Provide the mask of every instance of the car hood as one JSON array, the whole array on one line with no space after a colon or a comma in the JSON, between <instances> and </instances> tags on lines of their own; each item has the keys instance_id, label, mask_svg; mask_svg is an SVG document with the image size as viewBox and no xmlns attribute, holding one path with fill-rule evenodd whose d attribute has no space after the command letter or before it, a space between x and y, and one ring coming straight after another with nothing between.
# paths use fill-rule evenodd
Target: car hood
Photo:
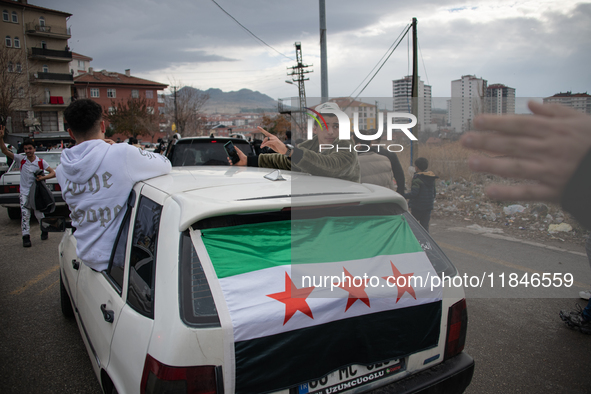
<instances>
[{"instance_id":1,"label":"car hood","mask_svg":"<svg viewBox=\"0 0 591 394\"><path fill-rule=\"evenodd\" d=\"M78 184L86 183L96 172L103 160L110 146L104 140L89 140L81 143L69 149L63 150L61 157L61 169L69 180Z\"/></svg>"}]
</instances>

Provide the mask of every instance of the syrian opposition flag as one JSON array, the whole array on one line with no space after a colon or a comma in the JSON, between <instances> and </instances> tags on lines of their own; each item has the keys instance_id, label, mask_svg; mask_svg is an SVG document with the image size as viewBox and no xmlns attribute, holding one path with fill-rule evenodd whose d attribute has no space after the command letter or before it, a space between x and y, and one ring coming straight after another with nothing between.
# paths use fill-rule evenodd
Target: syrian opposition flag
<instances>
[{"instance_id":1,"label":"syrian opposition flag","mask_svg":"<svg viewBox=\"0 0 591 394\"><path fill-rule=\"evenodd\" d=\"M339 368L354 364L371 364L399 358L436 346L439 338L441 317L441 287L431 288L430 278L437 274L403 216L381 216L328 217L315 219L278 221L202 230L202 238L220 283L233 326L235 358L236 393L260 393L293 387L299 384L318 379Z\"/></svg>"}]
</instances>

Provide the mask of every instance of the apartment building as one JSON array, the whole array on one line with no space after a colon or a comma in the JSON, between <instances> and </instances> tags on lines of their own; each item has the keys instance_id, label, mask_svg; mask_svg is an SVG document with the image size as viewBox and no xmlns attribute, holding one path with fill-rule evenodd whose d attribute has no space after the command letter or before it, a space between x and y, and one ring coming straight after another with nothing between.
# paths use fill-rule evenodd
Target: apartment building
<instances>
[{"instance_id":1,"label":"apartment building","mask_svg":"<svg viewBox=\"0 0 591 394\"><path fill-rule=\"evenodd\" d=\"M412 107L411 102L412 96L412 76L405 76L404 78L393 81L393 96L394 100L393 105L394 112L412 113ZM419 77L418 92L418 115L417 117L418 125L421 130L425 130L426 126L432 123L431 115L432 103L431 85L426 85Z\"/></svg>"},{"instance_id":2,"label":"apartment building","mask_svg":"<svg viewBox=\"0 0 591 394\"><path fill-rule=\"evenodd\" d=\"M502 84L492 84L487 87L485 99L485 112L493 114L515 114L515 89L506 86Z\"/></svg>"},{"instance_id":3,"label":"apartment building","mask_svg":"<svg viewBox=\"0 0 591 394\"><path fill-rule=\"evenodd\" d=\"M576 110L584 113L591 114L591 95L584 93L573 93L569 91L565 93L559 93L549 97L543 99L543 103L551 103L560 104L572 108Z\"/></svg>"},{"instance_id":4,"label":"apartment building","mask_svg":"<svg viewBox=\"0 0 591 394\"><path fill-rule=\"evenodd\" d=\"M90 63L93 59L93 58L76 53L77 52L72 52L72 60L69 64L69 69L71 74L75 77L81 74L87 73L90 67Z\"/></svg>"},{"instance_id":5,"label":"apartment building","mask_svg":"<svg viewBox=\"0 0 591 394\"><path fill-rule=\"evenodd\" d=\"M5 70L10 74L19 74L11 88L18 93L12 98L13 104L7 122L10 144L28 137L39 139L59 138L68 136L64 128L63 111L70 102L70 95L73 78L69 71L68 65L72 58L72 53L68 46L68 39L72 36L67 24L67 18L71 16L69 13L28 4L27 0L18 0L14 1L0 0L0 10L2 17L0 24L0 34L3 38L2 51L3 58L8 59Z\"/></svg>"},{"instance_id":6,"label":"apartment building","mask_svg":"<svg viewBox=\"0 0 591 394\"><path fill-rule=\"evenodd\" d=\"M448 118L451 124L451 128L460 133L464 132L472 128L472 121L476 115L484 112L484 104L487 88L487 80L471 75L464 75L459 79L451 82L451 98L448 104Z\"/></svg>"},{"instance_id":7,"label":"apartment building","mask_svg":"<svg viewBox=\"0 0 591 394\"><path fill-rule=\"evenodd\" d=\"M358 113L358 125L360 130L378 129L376 120L377 108L375 104L370 104L355 100L350 97L343 97L339 98L335 98L328 101L335 103L346 113L350 120L351 124L351 131L355 130L353 125L354 117L354 113Z\"/></svg>"},{"instance_id":8,"label":"apartment building","mask_svg":"<svg viewBox=\"0 0 591 394\"><path fill-rule=\"evenodd\" d=\"M130 69L125 70L125 74L104 70L96 71L91 66L86 73L82 73L74 78L74 84L73 99L89 98L101 105L106 110L110 110L117 105L118 102L125 102L130 98L143 98L147 100L149 105L149 110L156 114L161 113L164 106L164 98L161 92L168 87L168 85L132 76ZM115 134L114 139L119 138L124 139L129 136ZM161 138L165 135L157 133L154 139ZM107 127L110 125L105 121Z\"/></svg>"}]
</instances>

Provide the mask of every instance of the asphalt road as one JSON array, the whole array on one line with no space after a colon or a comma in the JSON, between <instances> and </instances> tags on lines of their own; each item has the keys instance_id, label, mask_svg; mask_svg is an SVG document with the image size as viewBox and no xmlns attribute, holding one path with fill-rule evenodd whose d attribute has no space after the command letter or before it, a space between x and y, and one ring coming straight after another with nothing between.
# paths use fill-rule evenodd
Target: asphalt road
<instances>
[{"instance_id":1,"label":"asphalt road","mask_svg":"<svg viewBox=\"0 0 591 394\"><path fill-rule=\"evenodd\" d=\"M465 227L465 223L456 224L432 220L431 233L463 275L482 278L485 273L486 285L476 288L466 287L469 321L466 350L476 361L475 375L466 393L591 393L591 377L587 366L591 353L591 337L569 329L558 319L558 311L584 302L577 299L578 292L591 284L591 270L581 246L558 245L570 252L480 235L449 229L455 227ZM61 234L50 234L49 240L41 242L38 226L32 228L32 248L22 248L20 223L9 220L5 209L0 209L0 264L3 273L0 277L0 306L2 313L0 332L0 393L101 393L100 387L95 377L75 321L66 319L61 314L59 299L59 279L57 248ZM521 279L524 274L569 273L573 275L573 286L527 288L521 283L513 288L509 285L509 276L513 272ZM501 287L500 276L504 274L506 283ZM491 273L494 287L490 288Z\"/></svg>"}]
</instances>

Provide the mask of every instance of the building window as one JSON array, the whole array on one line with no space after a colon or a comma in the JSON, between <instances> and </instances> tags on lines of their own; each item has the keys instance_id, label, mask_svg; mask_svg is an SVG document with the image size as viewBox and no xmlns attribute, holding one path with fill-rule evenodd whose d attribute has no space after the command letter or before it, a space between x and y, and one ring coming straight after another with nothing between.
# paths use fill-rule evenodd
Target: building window
<instances>
[{"instance_id":1,"label":"building window","mask_svg":"<svg viewBox=\"0 0 591 394\"><path fill-rule=\"evenodd\" d=\"M148 114L153 115L154 113L154 107L147 107L146 109Z\"/></svg>"},{"instance_id":2,"label":"building window","mask_svg":"<svg viewBox=\"0 0 591 394\"><path fill-rule=\"evenodd\" d=\"M146 98L151 99L153 99L153 91L151 90L146 90L145 93L146 94Z\"/></svg>"},{"instance_id":3,"label":"building window","mask_svg":"<svg viewBox=\"0 0 591 394\"><path fill-rule=\"evenodd\" d=\"M158 103L162 103L161 104L165 102L165 98L163 94L162 95L158 95Z\"/></svg>"},{"instance_id":4,"label":"building window","mask_svg":"<svg viewBox=\"0 0 591 394\"><path fill-rule=\"evenodd\" d=\"M107 97L110 98L116 98L116 89L107 89Z\"/></svg>"},{"instance_id":5,"label":"building window","mask_svg":"<svg viewBox=\"0 0 591 394\"><path fill-rule=\"evenodd\" d=\"M14 72L14 67L12 62L8 62L7 69L8 72Z\"/></svg>"},{"instance_id":6,"label":"building window","mask_svg":"<svg viewBox=\"0 0 591 394\"><path fill-rule=\"evenodd\" d=\"M78 60L78 68L81 69L85 69L85 66L84 61L80 60Z\"/></svg>"},{"instance_id":7,"label":"building window","mask_svg":"<svg viewBox=\"0 0 591 394\"><path fill-rule=\"evenodd\" d=\"M12 14L12 22L14 23L18 23L18 16L17 12L13 11Z\"/></svg>"},{"instance_id":8,"label":"building window","mask_svg":"<svg viewBox=\"0 0 591 394\"><path fill-rule=\"evenodd\" d=\"M5 41L6 48L7 47L12 47L12 40L10 36L6 36Z\"/></svg>"},{"instance_id":9,"label":"building window","mask_svg":"<svg viewBox=\"0 0 591 394\"><path fill-rule=\"evenodd\" d=\"M48 65L43 65L43 69L42 67L43 73L47 73L49 72L49 68Z\"/></svg>"},{"instance_id":10,"label":"building window","mask_svg":"<svg viewBox=\"0 0 591 394\"><path fill-rule=\"evenodd\" d=\"M76 93L78 98L87 98L86 94L86 89L82 88L76 88Z\"/></svg>"},{"instance_id":11,"label":"building window","mask_svg":"<svg viewBox=\"0 0 591 394\"><path fill-rule=\"evenodd\" d=\"M24 98L25 94L24 92L24 88L22 87L20 87L18 91L18 94L19 98Z\"/></svg>"},{"instance_id":12,"label":"building window","mask_svg":"<svg viewBox=\"0 0 591 394\"><path fill-rule=\"evenodd\" d=\"M3 21L8 22L9 20L9 12L7 10L3 10Z\"/></svg>"},{"instance_id":13,"label":"building window","mask_svg":"<svg viewBox=\"0 0 591 394\"><path fill-rule=\"evenodd\" d=\"M19 63L16 63L16 71L17 73L21 73L22 71L22 65L19 61Z\"/></svg>"},{"instance_id":14,"label":"building window","mask_svg":"<svg viewBox=\"0 0 591 394\"><path fill-rule=\"evenodd\" d=\"M115 108L113 107L109 107L108 109L108 113L111 115L115 113Z\"/></svg>"},{"instance_id":15,"label":"building window","mask_svg":"<svg viewBox=\"0 0 591 394\"><path fill-rule=\"evenodd\" d=\"M14 46L15 48L19 48L21 47L20 44L20 39L17 37L15 37L14 40Z\"/></svg>"},{"instance_id":16,"label":"building window","mask_svg":"<svg viewBox=\"0 0 591 394\"><path fill-rule=\"evenodd\" d=\"M131 92L131 97L134 98L139 98L139 90L133 89Z\"/></svg>"},{"instance_id":17,"label":"building window","mask_svg":"<svg viewBox=\"0 0 591 394\"><path fill-rule=\"evenodd\" d=\"M91 88L90 90L90 94L91 98L99 98L99 88Z\"/></svg>"},{"instance_id":18,"label":"building window","mask_svg":"<svg viewBox=\"0 0 591 394\"><path fill-rule=\"evenodd\" d=\"M39 16L39 26L41 27L45 27L45 19L42 15L40 18ZM40 29L43 30L45 29Z\"/></svg>"}]
</instances>

